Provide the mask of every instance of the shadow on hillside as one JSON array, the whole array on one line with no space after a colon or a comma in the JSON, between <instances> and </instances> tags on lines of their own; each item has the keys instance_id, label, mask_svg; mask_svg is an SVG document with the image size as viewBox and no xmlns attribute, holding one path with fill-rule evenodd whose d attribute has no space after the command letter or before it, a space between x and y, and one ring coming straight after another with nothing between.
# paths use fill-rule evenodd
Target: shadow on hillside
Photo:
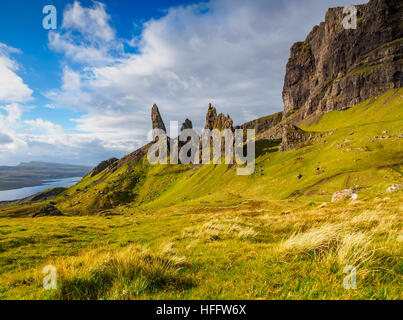
<instances>
[{"instance_id":1,"label":"shadow on hillside","mask_svg":"<svg viewBox=\"0 0 403 320\"><path fill-rule=\"evenodd\" d=\"M269 140L263 139L265 140L260 140L256 141L255 145L256 151L256 157L258 157L268 153L271 153L278 152L279 148L279 146L281 143L281 139L275 140Z\"/></svg>"}]
</instances>

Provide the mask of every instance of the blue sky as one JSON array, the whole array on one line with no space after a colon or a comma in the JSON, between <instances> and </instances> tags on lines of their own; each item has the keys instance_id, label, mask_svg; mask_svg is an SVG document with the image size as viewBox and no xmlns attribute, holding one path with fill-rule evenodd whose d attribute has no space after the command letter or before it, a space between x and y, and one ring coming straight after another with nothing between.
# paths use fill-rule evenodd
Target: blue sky
<instances>
[{"instance_id":1,"label":"blue sky","mask_svg":"<svg viewBox=\"0 0 403 320\"><path fill-rule=\"evenodd\" d=\"M147 140L150 127L150 110L153 103L157 103L166 123L170 120L181 122L190 117L196 127L202 127L208 102L213 102L221 112L229 113L237 124L282 110L281 90L290 47L293 42L303 40L312 27L322 21L328 7L360 3L364 1L322 0L291 0L281 1L261 0L161 1L117 0L102 1L22 0L0 0L0 165L34 160L93 165L104 159L114 156L119 157L143 145ZM51 4L57 8L57 30L46 30L42 27L43 7Z\"/></svg>"},{"instance_id":2,"label":"blue sky","mask_svg":"<svg viewBox=\"0 0 403 320\"><path fill-rule=\"evenodd\" d=\"M34 91L33 95L37 107L33 110L24 114L24 121L33 117L45 118L53 122L60 124L65 128L70 130L74 129L75 123L68 119L78 117L84 113L63 109L50 110L44 106L50 103L42 93L61 84L61 75L63 71L60 62L61 56L48 48L48 31L42 28L42 19L46 16L42 12L43 7L50 4L55 6L58 11L58 26L62 23L62 14L67 5L75 1L55 0L1 0L0 5L0 41L12 47L22 49L24 54L19 56L19 62L24 66L23 75L24 81ZM157 1L109 0L111 1L103 1L111 14L112 24L120 38L130 38L141 33L141 24L151 19L157 19L165 14L167 8L194 3L188 0L172 1L161 0ZM91 7L94 1L79 1L83 7ZM126 49L134 51L131 47Z\"/></svg>"}]
</instances>

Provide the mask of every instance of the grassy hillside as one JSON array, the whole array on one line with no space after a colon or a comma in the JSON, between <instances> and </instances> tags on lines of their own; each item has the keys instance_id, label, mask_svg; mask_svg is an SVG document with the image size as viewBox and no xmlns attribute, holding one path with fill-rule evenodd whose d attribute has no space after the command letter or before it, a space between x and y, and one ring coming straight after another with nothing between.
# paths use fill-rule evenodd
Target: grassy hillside
<instances>
[{"instance_id":1,"label":"grassy hillside","mask_svg":"<svg viewBox=\"0 0 403 320\"><path fill-rule=\"evenodd\" d=\"M313 145L283 153L278 152L278 144L267 140L257 142L257 156L255 173L250 176L236 176L236 166L221 165L195 166L190 165L150 166L145 159L139 164L126 164L113 173L105 171L93 177L87 177L70 189L57 201L62 211L68 214L94 214L106 209L113 208L122 203L130 207L138 207L153 209L175 205L188 207L199 206L233 205L247 201L266 201L286 199L303 203L308 198L313 201L329 201L333 193L338 190L359 185L361 189L359 198L364 198L386 189L390 184L395 183L401 178L400 168L403 162L402 130L403 126L402 105L402 89L391 91L348 110L326 114L319 119L313 119L301 125L303 129L311 131L331 131L330 135L326 136ZM298 174L302 174L302 179L297 179Z\"/></svg>"},{"instance_id":2,"label":"grassy hillside","mask_svg":"<svg viewBox=\"0 0 403 320\"><path fill-rule=\"evenodd\" d=\"M303 130L328 133L319 141L306 147L282 153L278 152L278 142L257 141L256 171L252 176L237 176L235 166L222 165L194 166L189 165L151 166L146 160L125 164L114 172L104 171L93 177L88 176L53 200L54 205L68 216L60 217L25 218L47 202L42 202L0 209L0 298L87 299L140 299L153 298L224 299L311 299L322 298L345 299L402 299L401 288L402 190L386 193L387 186L402 182L403 148L402 142L403 114L402 89L393 90L345 111L329 113L301 124ZM43 266L53 264L58 269L58 290L47 291L41 287ZM348 264L357 268L358 290L343 289L343 269ZM329 203L333 192L350 187L357 188L358 199Z\"/></svg>"}]
</instances>

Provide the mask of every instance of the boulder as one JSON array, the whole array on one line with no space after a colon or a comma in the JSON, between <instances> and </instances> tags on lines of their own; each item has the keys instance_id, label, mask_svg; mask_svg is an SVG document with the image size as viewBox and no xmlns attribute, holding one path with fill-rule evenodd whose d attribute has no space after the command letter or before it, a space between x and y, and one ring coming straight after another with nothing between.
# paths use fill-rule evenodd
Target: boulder
<instances>
[{"instance_id":1,"label":"boulder","mask_svg":"<svg viewBox=\"0 0 403 320\"><path fill-rule=\"evenodd\" d=\"M53 216L63 216L63 213L54 206L52 205L47 205L45 206L40 208L36 213L32 215L32 217L36 217Z\"/></svg>"},{"instance_id":2,"label":"boulder","mask_svg":"<svg viewBox=\"0 0 403 320\"><path fill-rule=\"evenodd\" d=\"M346 189L344 190L338 191L333 194L331 202L335 202L341 201L345 199L350 199L352 198L354 193L353 189Z\"/></svg>"},{"instance_id":3,"label":"boulder","mask_svg":"<svg viewBox=\"0 0 403 320\"><path fill-rule=\"evenodd\" d=\"M386 190L386 192L390 192L388 193L396 191L402 188L403 188L403 184L395 184L393 185Z\"/></svg>"}]
</instances>

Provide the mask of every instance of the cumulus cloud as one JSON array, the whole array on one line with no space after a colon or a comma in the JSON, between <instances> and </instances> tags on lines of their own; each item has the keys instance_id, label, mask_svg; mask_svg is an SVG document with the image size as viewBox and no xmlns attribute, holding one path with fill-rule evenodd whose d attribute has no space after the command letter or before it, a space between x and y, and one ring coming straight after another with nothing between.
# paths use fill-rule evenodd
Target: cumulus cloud
<instances>
[{"instance_id":1,"label":"cumulus cloud","mask_svg":"<svg viewBox=\"0 0 403 320\"><path fill-rule=\"evenodd\" d=\"M39 119L31 120L25 120L24 123L27 124L33 128L37 129L42 132L48 135L63 135L63 130L61 126L53 123L49 121L38 118Z\"/></svg>"},{"instance_id":2,"label":"cumulus cloud","mask_svg":"<svg viewBox=\"0 0 403 320\"><path fill-rule=\"evenodd\" d=\"M19 66L15 60L11 58L11 54L20 52L16 49L8 46L0 42L0 102L25 102L31 99L32 90L25 84L20 76L18 76L16 72L19 70Z\"/></svg>"},{"instance_id":3,"label":"cumulus cloud","mask_svg":"<svg viewBox=\"0 0 403 320\"><path fill-rule=\"evenodd\" d=\"M22 113L22 106L17 103L7 104L9 105L0 106L0 159L5 159L9 158L13 154L19 152L24 149L27 145L24 139L19 136L16 131L20 125L20 120Z\"/></svg>"},{"instance_id":4,"label":"cumulus cloud","mask_svg":"<svg viewBox=\"0 0 403 320\"><path fill-rule=\"evenodd\" d=\"M33 91L26 85L21 77L16 73L19 71L20 67L16 60L11 56L14 54L21 54L19 50L6 45L7 44L0 43L0 158L6 158L10 156L10 154L14 154L26 146L26 142L17 135L16 131L19 127L19 123L23 110L23 106L20 104L31 100Z\"/></svg>"},{"instance_id":5,"label":"cumulus cloud","mask_svg":"<svg viewBox=\"0 0 403 320\"><path fill-rule=\"evenodd\" d=\"M61 32L49 32L49 47L56 51L61 52L74 61L91 65L103 63L108 63L113 61L112 55L114 51L122 51L123 45L116 40L115 30L109 25L110 17L106 12L104 4L96 1L93 2L93 6L88 8L82 7L80 3L76 1L72 4L68 4L63 14L63 22L61 28Z\"/></svg>"}]
</instances>

